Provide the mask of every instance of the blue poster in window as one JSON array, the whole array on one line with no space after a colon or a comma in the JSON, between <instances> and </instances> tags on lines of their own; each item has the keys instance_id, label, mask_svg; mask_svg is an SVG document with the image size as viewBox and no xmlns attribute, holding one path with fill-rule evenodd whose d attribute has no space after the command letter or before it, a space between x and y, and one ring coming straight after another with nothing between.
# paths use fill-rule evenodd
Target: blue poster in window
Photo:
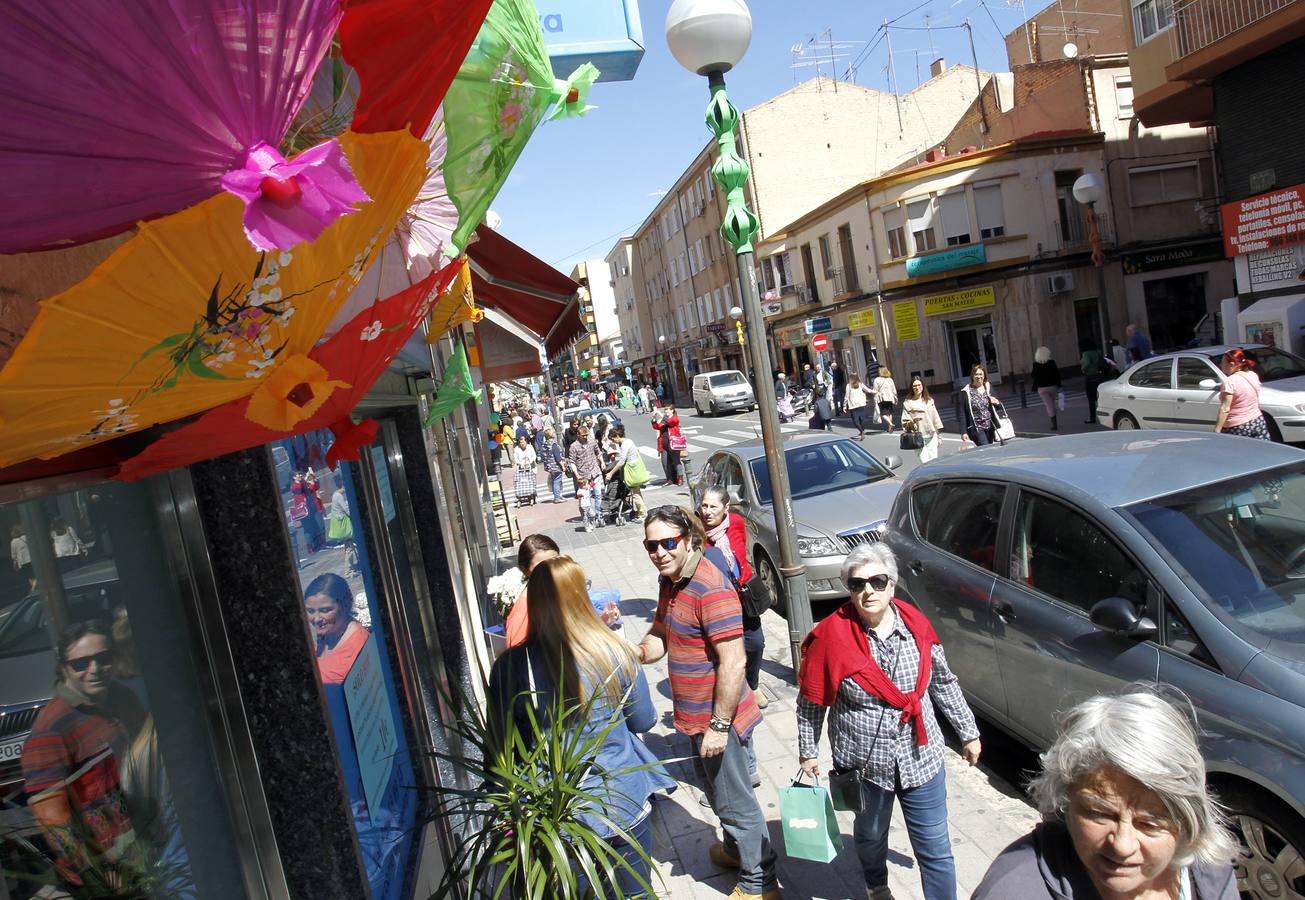
<instances>
[{"instance_id":1,"label":"blue poster in window","mask_svg":"<svg viewBox=\"0 0 1305 900\"><path fill-rule=\"evenodd\" d=\"M369 809L379 809L391 776L398 744L375 639L369 636L344 681L344 692L366 801Z\"/></svg>"},{"instance_id":2,"label":"blue poster in window","mask_svg":"<svg viewBox=\"0 0 1305 900\"><path fill-rule=\"evenodd\" d=\"M384 448L380 444L370 448L371 454L384 515L387 524L395 519L396 513Z\"/></svg>"}]
</instances>

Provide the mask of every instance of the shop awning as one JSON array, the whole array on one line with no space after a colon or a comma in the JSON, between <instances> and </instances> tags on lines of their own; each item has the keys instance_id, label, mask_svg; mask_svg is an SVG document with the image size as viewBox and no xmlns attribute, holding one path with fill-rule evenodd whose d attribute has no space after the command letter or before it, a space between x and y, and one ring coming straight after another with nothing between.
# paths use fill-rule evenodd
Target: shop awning
<instances>
[{"instance_id":1,"label":"shop awning","mask_svg":"<svg viewBox=\"0 0 1305 900\"><path fill-rule=\"evenodd\" d=\"M477 304L497 310L543 338L550 358L569 342L585 332L577 294L580 284L482 224L477 230L478 239L467 248L473 272L473 289Z\"/></svg>"}]
</instances>

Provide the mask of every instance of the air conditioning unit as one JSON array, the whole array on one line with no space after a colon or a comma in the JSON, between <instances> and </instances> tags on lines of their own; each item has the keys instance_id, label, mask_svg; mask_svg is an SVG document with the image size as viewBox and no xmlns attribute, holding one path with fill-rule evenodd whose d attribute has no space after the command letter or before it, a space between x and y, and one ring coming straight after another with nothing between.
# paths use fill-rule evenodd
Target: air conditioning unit
<instances>
[{"instance_id":1,"label":"air conditioning unit","mask_svg":"<svg viewBox=\"0 0 1305 900\"><path fill-rule=\"evenodd\" d=\"M1073 291L1074 287L1074 282L1072 273L1068 271L1051 274L1047 276L1047 291L1051 294L1064 293Z\"/></svg>"}]
</instances>

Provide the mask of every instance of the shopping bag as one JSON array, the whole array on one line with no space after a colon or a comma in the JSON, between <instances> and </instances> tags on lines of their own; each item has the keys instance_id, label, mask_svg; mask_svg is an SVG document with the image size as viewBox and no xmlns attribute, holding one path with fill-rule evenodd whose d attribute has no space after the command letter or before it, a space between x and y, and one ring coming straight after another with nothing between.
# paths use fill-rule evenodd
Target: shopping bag
<instances>
[{"instance_id":1,"label":"shopping bag","mask_svg":"<svg viewBox=\"0 0 1305 900\"><path fill-rule=\"evenodd\" d=\"M340 514L331 514L328 532L328 539L334 541L345 541L351 539L353 535L353 530L351 520L348 516Z\"/></svg>"},{"instance_id":2,"label":"shopping bag","mask_svg":"<svg viewBox=\"0 0 1305 900\"><path fill-rule=\"evenodd\" d=\"M828 789L817 785L805 785L795 782L791 786L780 789L780 813L787 856L824 863L832 861L840 851L843 842Z\"/></svg>"},{"instance_id":3,"label":"shopping bag","mask_svg":"<svg viewBox=\"0 0 1305 900\"><path fill-rule=\"evenodd\" d=\"M687 450L688 446L688 442L687 438L681 435L676 435L672 434L669 438L669 450L680 452Z\"/></svg>"},{"instance_id":4,"label":"shopping bag","mask_svg":"<svg viewBox=\"0 0 1305 900\"><path fill-rule=\"evenodd\" d=\"M882 425L882 415L879 409L877 401L872 400L869 405L871 409L871 420L874 425Z\"/></svg>"},{"instance_id":5,"label":"shopping bag","mask_svg":"<svg viewBox=\"0 0 1305 900\"><path fill-rule=\"evenodd\" d=\"M995 439L1003 443L1016 437L1016 433L1012 420L1006 412L1003 405L999 403L994 403L993 408L994 413Z\"/></svg>"},{"instance_id":6,"label":"shopping bag","mask_svg":"<svg viewBox=\"0 0 1305 900\"><path fill-rule=\"evenodd\" d=\"M1062 412L1066 410L1066 399L1064 391L1058 391L1056 403L1058 410Z\"/></svg>"},{"instance_id":7,"label":"shopping bag","mask_svg":"<svg viewBox=\"0 0 1305 900\"><path fill-rule=\"evenodd\" d=\"M623 468L623 480L626 486L633 489L639 488L647 484L651 479L651 475L645 464L641 452L637 450Z\"/></svg>"}]
</instances>

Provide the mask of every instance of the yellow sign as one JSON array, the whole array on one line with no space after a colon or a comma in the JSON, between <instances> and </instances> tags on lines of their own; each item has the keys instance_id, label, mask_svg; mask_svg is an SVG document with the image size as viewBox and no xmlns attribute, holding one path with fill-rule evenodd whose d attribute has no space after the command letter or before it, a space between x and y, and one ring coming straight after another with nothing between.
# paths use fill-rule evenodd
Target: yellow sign
<instances>
[{"instance_id":1,"label":"yellow sign","mask_svg":"<svg viewBox=\"0 0 1305 900\"><path fill-rule=\"evenodd\" d=\"M873 329L875 326L875 314L873 308L855 312L848 314L847 327L850 331L857 331Z\"/></svg>"},{"instance_id":2,"label":"yellow sign","mask_svg":"<svg viewBox=\"0 0 1305 900\"><path fill-rule=\"evenodd\" d=\"M995 305L995 292L993 286L977 288L924 297L924 310L926 316L933 316Z\"/></svg>"},{"instance_id":3,"label":"yellow sign","mask_svg":"<svg viewBox=\"0 0 1305 900\"><path fill-rule=\"evenodd\" d=\"M893 315L897 341L919 340L920 336L919 317L916 303L914 299L893 304Z\"/></svg>"}]
</instances>

